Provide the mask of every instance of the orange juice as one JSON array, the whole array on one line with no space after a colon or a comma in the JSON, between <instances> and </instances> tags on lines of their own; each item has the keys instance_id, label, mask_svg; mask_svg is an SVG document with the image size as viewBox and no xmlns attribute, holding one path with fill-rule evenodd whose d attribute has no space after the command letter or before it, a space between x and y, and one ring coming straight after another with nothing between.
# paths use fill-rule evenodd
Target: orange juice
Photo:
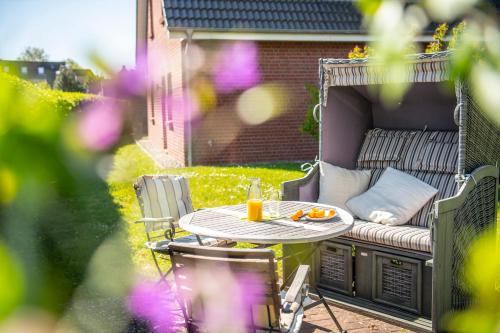
<instances>
[{"instance_id":1,"label":"orange juice","mask_svg":"<svg viewBox=\"0 0 500 333\"><path fill-rule=\"evenodd\" d=\"M251 199L247 201L247 216L248 220L253 221L258 221L262 220L263 204L262 200L260 199Z\"/></svg>"}]
</instances>

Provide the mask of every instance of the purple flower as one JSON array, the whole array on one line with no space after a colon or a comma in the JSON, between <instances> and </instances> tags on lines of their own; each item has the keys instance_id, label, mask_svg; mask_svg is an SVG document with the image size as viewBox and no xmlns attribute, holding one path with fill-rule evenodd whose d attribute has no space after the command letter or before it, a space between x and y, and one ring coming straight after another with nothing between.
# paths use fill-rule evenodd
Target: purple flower
<instances>
[{"instance_id":1,"label":"purple flower","mask_svg":"<svg viewBox=\"0 0 500 333\"><path fill-rule=\"evenodd\" d=\"M84 145L87 148L94 151L101 151L109 148L118 141L122 130L122 114L115 101L106 100L92 103L83 110L78 126L78 133L81 141Z\"/></svg>"},{"instance_id":2,"label":"purple flower","mask_svg":"<svg viewBox=\"0 0 500 333\"><path fill-rule=\"evenodd\" d=\"M256 44L252 42L237 42L224 45L219 52L214 68L213 77L213 81L217 91L221 93L230 93L239 90L251 88L259 83L261 78L258 61L258 48Z\"/></svg>"},{"instance_id":3,"label":"purple flower","mask_svg":"<svg viewBox=\"0 0 500 333\"><path fill-rule=\"evenodd\" d=\"M175 312L178 312L178 306L175 300L174 295L166 283L144 282L144 281L137 284L133 289L128 298L128 308L133 314L141 318L150 322L151 326L155 333L165 333L176 332L175 325Z\"/></svg>"},{"instance_id":4,"label":"purple flower","mask_svg":"<svg viewBox=\"0 0 500 333\"><path fill-rule=\"evenodd\" d=\"M186 273L187 281L192 281L195 287L190 291L203 306L203 311L198 313L196 319L201 320L203 328L208 332L226 332L239 333L247 332L253 320L258 319L250 317L251 309L251 305L263 304L262 298L265 296L262 282L258 276L248 273L234 275L227 266L219 265L216 270L198 267L193 271Z\"/></svg>"}]
</instances>

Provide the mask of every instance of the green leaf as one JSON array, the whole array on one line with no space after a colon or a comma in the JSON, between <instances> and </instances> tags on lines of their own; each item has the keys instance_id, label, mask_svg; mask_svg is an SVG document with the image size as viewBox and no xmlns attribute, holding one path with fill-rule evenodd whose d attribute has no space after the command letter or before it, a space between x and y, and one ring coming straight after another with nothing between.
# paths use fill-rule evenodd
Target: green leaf
<instances>
[{"instance_id":1,"label":"green leaf","mask_svg":"<svg viewBox=\"0 0 500 333\"><path fill-rule=\"evenodd\" d=\"M22 273L13 256L9 252L7 248L0 242L0 321L7 317L21 303L24 293L24 281Z\"/></svg>"}]
</instances>

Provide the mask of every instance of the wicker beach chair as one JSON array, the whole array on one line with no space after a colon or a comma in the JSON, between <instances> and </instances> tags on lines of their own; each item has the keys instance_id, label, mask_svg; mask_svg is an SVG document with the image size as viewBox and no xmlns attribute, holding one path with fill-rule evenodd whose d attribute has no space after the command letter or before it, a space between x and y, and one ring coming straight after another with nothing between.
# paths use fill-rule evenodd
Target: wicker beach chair
<instances>
[{"instance_id":1,"label":"wicker beach chair","mask_svg":"<svg viewBox=\"0 0 500 333\"><path fill-rule=\"evenodd\" d=\"M163 279L171 270L163 273L159 265L157 254L168 254L169 245L173 242L195 245L214 246L224 246L233 245L230 242L209 237L199 236L192 234L175 238L178 220L186 214L193 212L193 208L192 204L187 180L183 176L163 175L145 175L138 178L134 185L135 192L140 206L142 218L135 222L144 224L147 241L145 245L151 252L157 269Z\"/></svg>"},{"instance_id":2,"label":"wicker beach chair","mask_svg":"<svg viewBox=\"0 0 500 333\"><path fill-rule=\"evenodd\" d=\"M268 249L233 249L217 248L173 243L169 248L175 279L177 295L185 316L188 332L204 331L204 326L208 325L208 321L213 320L224 321L215 324L220 326L215 331L228 332L299 332L304 314L304 307L309 301L307 296L308 284L309 266L303 265L299 266L292 283L287 292L281 292L278 283L277 267L273 251ZM232 295L227 298L227 302L220 302L221 295L213 295L214 290L223 289L230 293L232 283L227 283L228 279L237 282L239 287L243 289L239 295ZM204 272L212 277L218 272L217 279L213 278L200 284L199 276L205 277ZM230 314L226 322L220 315L215 318L211 318L209 313ZM214 312L208 309L214 302L219 308ZM239 326L233 323L239 321ZM242 317L247 317L241 322Z\"/></svg>"},{"instance_id":3,"label":"wicker beach chair","mask_svg":"<svg viewBox=\"0 0 500 333\"><path fill-rule=\"evenodd\" d=\"M318 285L331 291L332 299L338 298L354 307L369 307L372 313L387 319L399 318L401 324L420 330L444 331L443 319L446 313L468 307L472 301L461 280L461 273L469 245L478 237L489 230L495 230L498 198L497 191L499 175L498 164L500 160L500 129L482 112L474 99L470 87L460 81L453 82L448 69L449 52L408 56L407 61L408 67L402 80L413 83L408 93L394 108L387 108L374 92L378 86L393 82L377 59L320 59L320 99L318 119L320 128L319 160L348 169L373 170L369 187L374 185L388 166L406 172L438 189L438 194L425 205L406 225L390 226L357 220L350 234L324 243L319 252L316 273ZM319 167L316 163L304 178L283 183L283 200L317 201L319 188ZM301 249L291 246L284 246L284 255ZM455 86L455 94L445 91L444 85ZM294 269L284 262L285 272Z\"/></svg>"}]
</instances>

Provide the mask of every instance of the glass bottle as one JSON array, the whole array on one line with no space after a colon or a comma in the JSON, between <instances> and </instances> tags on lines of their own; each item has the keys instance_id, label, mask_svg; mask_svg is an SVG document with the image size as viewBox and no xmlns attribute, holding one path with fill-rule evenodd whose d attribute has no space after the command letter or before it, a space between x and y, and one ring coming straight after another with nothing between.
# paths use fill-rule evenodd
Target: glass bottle
<instances>
[{"instance_id":1,"label":"glass bottle","mask_svg":"<svg viewBox=\"0 0 500 333\"><path fill-rule=\"evenodd\" d=\"M248 189L247 200L247 217L249 221L258 221L262 220L263 205L261 188L260 185L260 178L250 178L251 183Z\"/></svg>"}]
</instances>

